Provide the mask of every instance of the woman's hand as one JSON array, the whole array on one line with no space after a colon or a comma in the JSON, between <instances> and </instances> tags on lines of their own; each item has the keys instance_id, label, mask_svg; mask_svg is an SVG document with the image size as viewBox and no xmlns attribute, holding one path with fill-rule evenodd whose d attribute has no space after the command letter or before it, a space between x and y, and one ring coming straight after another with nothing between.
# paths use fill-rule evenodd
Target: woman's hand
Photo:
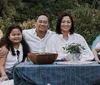
<instances>
[{"instance_id":1,"label":"woman's hand","mask_svg":"<svg viewBox=\"0 0 100 85\"><path fill-rule=\"evenodd\" d=\"M68 61L70 61L70 59L71 61L70 56L66 56L65 60Z\"/></svg>"}]
</instances>

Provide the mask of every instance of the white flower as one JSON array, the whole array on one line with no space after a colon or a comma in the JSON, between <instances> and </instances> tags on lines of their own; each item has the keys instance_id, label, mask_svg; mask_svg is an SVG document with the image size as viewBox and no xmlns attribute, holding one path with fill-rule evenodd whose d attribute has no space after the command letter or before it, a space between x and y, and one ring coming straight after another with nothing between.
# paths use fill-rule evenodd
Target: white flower
<instances>
[{"instance_id":1,"label":"white flower","mask_svg":"<svg viewBox=\"0 0 100 85\"><path fill-rule=\"evenodd\" d=\"M82 44L76 43L72 43L68 45L67 43L65 47L62 48L68 53L80 53L84 50L85 50L84 46L80 45Z\"/></svg>"}]
</instances>

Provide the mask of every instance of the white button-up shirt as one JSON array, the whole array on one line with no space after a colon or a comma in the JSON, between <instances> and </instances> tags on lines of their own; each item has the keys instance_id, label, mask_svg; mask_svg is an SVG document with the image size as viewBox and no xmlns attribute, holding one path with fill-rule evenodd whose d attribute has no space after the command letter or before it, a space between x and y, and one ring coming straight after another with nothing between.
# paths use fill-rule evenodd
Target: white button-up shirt
<instances>
[{"instance_id":1,"label":"white button-up shirt","mask_svg":"<svg viewBox=\"0 0 100 85\"><path fill-rule=\"evenodd\" d=\"M66 51L62 48L65 47L67 43L67 45L73 43L78 43L82 45L83 47L84 45L85 51L87 53L84 53L80 56L82 56L81 60L85 61L83 60L91 60L95 57L94 56L92 52L88 46L87 42L85 41L84 37L79 34L73 33L75 34L70 35L69 33L68 38L68 40L66 40L64 39L62 34L58 35L58 34L53 35L48 41L46 45L46 47L45 51L48 52L58 53L58 59L57 57L58 60L63 59L67 56L69 55L67 54L69 53L65 52Z\"/></svg>"},{"instance_id":2,"label":"white button-up shirt","mask_svg":"<svg viewBox=\"0 0 100 85\"><path fill-rule=\"evenodd\" d=\"M44 38L42 38L42 39L37 36L36 29L30 29L26 30L23 30L23 35L30 48L31 53L40 53L45 51L45 46L47 42L47 41L52 35L53 34L55 33L53 32L48 30Z\"/></svg>"}]
</instances>

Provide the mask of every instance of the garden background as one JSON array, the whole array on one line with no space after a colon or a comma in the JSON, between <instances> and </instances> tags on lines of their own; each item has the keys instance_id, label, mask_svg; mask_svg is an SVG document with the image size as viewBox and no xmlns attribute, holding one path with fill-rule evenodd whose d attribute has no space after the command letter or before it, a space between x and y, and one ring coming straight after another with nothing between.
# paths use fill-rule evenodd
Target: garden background
<instances>
[{"instance_id":1,"label":"garden background","mask_svg":"<svg viewBox=\"0 0 100 85\"><path fill-rule=\"evenodd\" d=\"M93 41L100 32L100 0L0 0L0 28L4 33L5 31L9 25L16 23L18 23L24 29L29 29L33 27L35 22L34 20L39 13L44 12L48 14L49 14L50 28L50 29L54 31L55 29L57 17L60 16L58 15L64 12L70 12L72 15L74 20L75 26L75 32L76 32L84 36L88 44L91 45Z\"/></svg>"}]
</instances>

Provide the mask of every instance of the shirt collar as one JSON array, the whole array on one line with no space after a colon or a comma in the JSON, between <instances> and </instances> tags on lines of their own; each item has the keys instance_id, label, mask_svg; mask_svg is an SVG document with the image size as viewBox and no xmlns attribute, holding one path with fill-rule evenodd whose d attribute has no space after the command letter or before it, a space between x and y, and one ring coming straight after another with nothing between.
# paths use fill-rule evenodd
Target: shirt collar
<instances>
[{"instance_id":1,"label":"shirt collar","mask_svg":"<svg viewBox=\"0 0 100 85\"><path fill-rule=\"evenodd\" d=\"M36 27L33 31L33 35L37 35L36 31Z\"/></svg>"},{"instance_id":2,"label":"shirt collar","mask_svg":"<svg viewBox=\"0 0 100 85\"><path fill-rule=\"evenodd\" d=\"M22 44L20 42L18 49L14 48L15 51L19 50L20 52L22 49Z\"/></svg>"},{"instance_id":3,"label":"shirt collar","mask_svg":"<svg viewBox=\"0 0 100 85\"><path fill-rule=\"evenodd\" d=\"M68 38L69 40L71 36L69 32L68 34ZM63 34L61 34L60 35L63 39Z\"/></svg>"},{"instance_id":4,"label":"shirt collar","mask_svg":"<svg viewBox=\"0 0 100 85\"><path fill-rule=\"evenodd\" d=\"M34 35L37 36L36 27L33 32ZM45 36L47 36L50 32L50 30L47 30L47 32Z\"/></svg>"}]
</instances>

